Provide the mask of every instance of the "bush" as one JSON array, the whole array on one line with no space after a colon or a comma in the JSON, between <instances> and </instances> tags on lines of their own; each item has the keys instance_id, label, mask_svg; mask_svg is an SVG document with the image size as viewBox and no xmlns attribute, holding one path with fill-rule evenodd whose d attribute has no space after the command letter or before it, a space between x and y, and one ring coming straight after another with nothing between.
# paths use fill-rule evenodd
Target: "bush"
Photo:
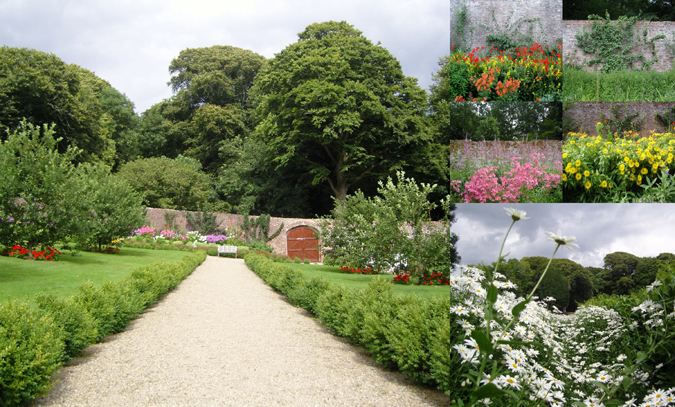
<instances>
[{"instance_id":1,"label":"bush","mask_svg":"<svg viewBox=\"0 0 675 407\"><path fill-rule=\"evenodd\" d=\"M300 258L296 257L297 258L294 258L293 262L296 264L301 264L302 262Z\"/></svg>"},{"instance_id":2,"label":"bush","mask_svg":"<svg viewBox=\"0 0 675 407\"><path fill-rule=\"evenodd\" d=\"M218 256L218 252L217 249L213 248L209 248L207 251L207 254L211 256Z\"/></svg>"},{"instance_id":3,"label":"bush","mask_svg":"<svg viewBox=\"0 0 675 407\"><path fill-rule=\"evenodd\" d=\"M0 305L0 407L24 405L39 394L49 388L51 375L59 366L63 359L64 349L64 341L60 335L62 331L56 324L50 315L31 307L26 303L12 301Z\"/></svg>"},{"instance_id":4,"label":"bush","mask_svg":"<svg viewBox=\"0 0 675 407\"><path fill-rule=\"evenodd\" d=\"M62 337L65 347L63 361L79 356L85 348L96 341L98 337L97 325L91 313L86 309L72 297L66 300L59 299L53 294L49 294L39 293L36 297L37 308L42 310L54 320L55 324L62 328Z\"/></svg>"},{"instance_id":5,"label":"bush","mask_svg":"<svg viewBox=\"0 0 675 407\"><path fill-rule=\"evenodd\" d=\"M309 259L304 259L304 262L302 263L306 264L310 264L310 263Z\"/></svg>"}]
</instances>

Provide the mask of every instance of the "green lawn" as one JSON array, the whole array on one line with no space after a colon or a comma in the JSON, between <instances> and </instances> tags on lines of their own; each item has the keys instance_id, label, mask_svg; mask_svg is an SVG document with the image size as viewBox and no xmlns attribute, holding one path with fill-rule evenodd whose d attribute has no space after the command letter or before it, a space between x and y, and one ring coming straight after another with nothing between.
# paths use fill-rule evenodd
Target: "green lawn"
<instances>
[{"instance_id":1,"label":"green lawn","mask_svg":"<svg viewBox=\"0 0 675 407\"><path fill-rule=\"evenodd\" d=\"M117 254L108 254L81 252L81 256L71 256L68 252L64 252L59 261L52 262L25 260L15 258L0 256L0 301L11 299L32 300L32 296L39 292L54 293L63 298L68 297L76 292L79 285L88 280L92 281L95 285L100 285L105 282L120 280L131 274L137 267L160 261L172 262L182 258L189 252L181 251L151 250L124 248Z\"/></svg>"},{"instance_id":2,"label":"green lawn","mask_svg":"<svg viewBox=\"0 0 675 407\"><path fill-rule=\"evenodd\" d=\"M342 273L339 272L339 266L312 265L287 263L287 265L300 271L309 278L316 276L322 277L328 281L337 284L341 283L350 286L361 288L365 288L371 280L377 277L392 280L394 276L389 274L373 275L366 275ZM441 286L437 285L431 286L394 284L394 291L400 293L417 295L426 298L434 296L449 296L450 292L450 286Z\"/></svg>"}]
</instances>

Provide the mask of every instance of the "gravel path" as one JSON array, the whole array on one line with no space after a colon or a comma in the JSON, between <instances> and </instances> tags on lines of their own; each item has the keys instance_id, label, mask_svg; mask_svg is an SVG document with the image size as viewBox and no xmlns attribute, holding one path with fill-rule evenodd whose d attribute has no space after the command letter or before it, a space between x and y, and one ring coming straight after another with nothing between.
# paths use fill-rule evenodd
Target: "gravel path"
<instances>
[{"instance_id":1,"label":"gravel path","mask_svg":"<svg viewBox=\"0 0 675 407\"><path fill-rule=\"evenodd\" d=\"M243 260L209 257L176 289L134 321L127 330L87 349L84 355L65 366L55 375L56 383L49 394L37 400L36 406L424 406L449 406L449 398L440 392L412 386L404 375L382 369L361 350L332 335L305 311L291 305L245 266Z\"/></svg>"}]
</instances>

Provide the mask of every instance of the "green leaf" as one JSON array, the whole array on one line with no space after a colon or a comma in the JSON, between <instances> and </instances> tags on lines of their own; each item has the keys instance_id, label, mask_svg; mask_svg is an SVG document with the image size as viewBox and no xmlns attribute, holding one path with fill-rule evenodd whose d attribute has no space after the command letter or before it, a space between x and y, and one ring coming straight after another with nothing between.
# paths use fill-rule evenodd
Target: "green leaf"
<instances>
[{"instance_id":1,"label":"green leaf","mask_svg":"<svg viewBox=\"0 0 675 407\"><path fill-rule=\"evenodd\" d=\"M486 398L500 397L506 394L503 390L499 389L495 384L491 383L487 383L472 392L471 397L479 400Z\"/></svg>"},{"instance_id":2,"label":"green leaf","mask_svg":"<svg viewBox=\"0 0 675 407\"><path fill-rule=\"evenodd\" d=\"M494 349L491 342L488 339L482 332L474 329L471 333L471 337L476 341L479 347L479 351L484 354L489 355L493 353Z\"/></svg>"},{"instance_id":3,"label":"green leaf","mask_svg":"<svg viewBox=\"0 0 675 407\"><path fill-rule=\"evenodd\" d=\"M498 289L493 285L491 283L488 288L487 295L487 300L490 304L494 304L496 301L498 293Z\"/></svg>"}]
</instances>

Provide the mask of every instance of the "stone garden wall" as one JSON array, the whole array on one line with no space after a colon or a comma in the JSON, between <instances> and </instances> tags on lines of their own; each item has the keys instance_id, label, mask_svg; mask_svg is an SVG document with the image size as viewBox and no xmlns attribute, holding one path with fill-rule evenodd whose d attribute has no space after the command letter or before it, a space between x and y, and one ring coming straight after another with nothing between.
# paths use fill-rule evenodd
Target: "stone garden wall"
<instances>
[{"instance_id":1,"label":"stone garden wall","mask_svg":"<svg viewBox=\"0 0 675 407\"><path fill-rule=\"evenodd\" d=\"M490 26L494 29L503 29L508 22L509 26L522 18L526 19L539 18L543 31L535 21L533 25L533 36L539 40L543 45L555 45L556 40L563 37L562 16L562 0L450 0L450 27L451 37L455 35L457 20L456 13L464 3L467 8L467 24L466 29L469 48L487 46L486 38L489 32L479 26ZM530 25L527 23L521 26L520 32L527 33ZM451 43L458 44L460 39L452 38ZM470 27L474 28L472 37L468 32Z\"/></svg>"},{"instance_id":2,"label":"stone garden wall","mask_svg":"<svg viewBox=\"0 0 675 407\"><path fill-rule=\"evenodd\" d=\"M667 71L673 66L673 62L675 58L675 54L666 47L666 42L675 43L675 22L671 21L663 22L655 22L637 21L635 28L635 40L642 40L642 33L646 28L648 31L648 39L660 34L666 35L666 40L659 40L655 42L655 50L658 61L650 67L651 70L658 71ZM590 32L593 21L585 20L566 20L562 21L563 27L563 62L581 66L585 64L595 56L583 53L577 46L575 35L585 30ZM635 54L642 54L648 61L655 59L651 52L651 46L642 45L638 47L634 47L632 53ZM596 65L592 67L584 66L587 71L596 71ZM638 69L642 66L642 62L638 61L633 65ZM603 64L598 64L597 69L601 68Z\"/></svg>"},{"instance_id":3,"label":"stone garden wall","mask_svg":"<svg viewBox=\"0 0 675 407\"><path fill-rule=\"evenodd\" d=\"M279 218L273 216L270 220L269 235L274 234L283 223L283 228L280 234L268 243L274 250L278 254L287 254L287 236L289 231L294 228L300 226L307 226L320 231L317 219ZM183 231L190 231L194 229L188 223L186 215L186 211L179 211L167 209L151 208L147 208L147 216L148 224L156 229L172 227L175 229ZM217 213L216 219L223 229L227 226L235 227L241 224L243 217L242 215ZM165 214L168 214L174 217L173 224L168 224Z\"/></svg>"},{"instance_id":4,"label":"stone garden wall","mask_svg":"<svg viewBox=\"0 0 675 407\"><path fill-rule=\"evenodd\" d=\"M630 102L626 103L620 102L574 102L572 108L565 110L563 114L564 118L572 118L580 130L596 137L597 133L595 126L600 119L601 112L606 117L613 117L611 110L612 106L618 104L625 104L626 106L624 111L629 114L639 112L639 118L645 117L640 134L645 135L649 135L651 131L661 132L665 129L655 118L656 112L661 114L675 106L675 102Z\"/></svg>"}]
</instances>

